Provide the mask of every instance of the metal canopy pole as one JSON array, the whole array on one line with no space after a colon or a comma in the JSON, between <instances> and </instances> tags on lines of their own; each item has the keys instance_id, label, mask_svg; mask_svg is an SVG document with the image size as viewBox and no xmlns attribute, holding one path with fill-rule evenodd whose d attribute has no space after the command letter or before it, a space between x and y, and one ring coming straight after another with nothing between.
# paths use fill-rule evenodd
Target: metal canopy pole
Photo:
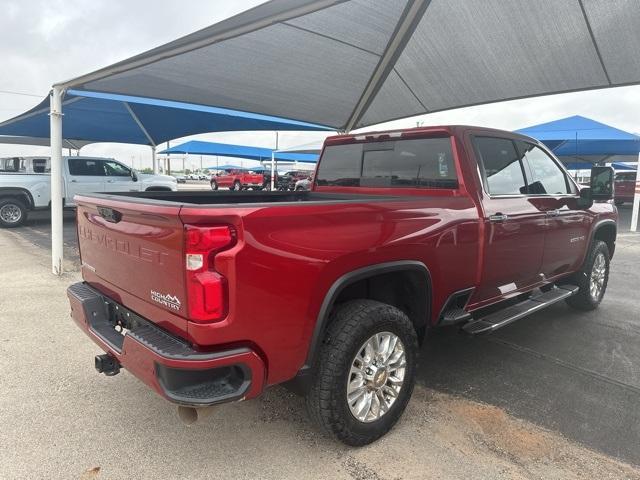
<instances>
[{"instance_id":1,"label":"metal canopy pole","mask_svg":"<svg viewBox=\"0 0 640 480\"><path fill-rule=\"evenodd\" d=\"M156 153L156 146L152 144L151 148L152 152L152 166L153 172L154 174L158 174L158 163Z\"/></svg>"},{"instance_id":2,"label":"metal canopy pole","mask_svg":"<svg viewBox=\"0 0 640 480\"><path fill-rule=\"evenodd\" d=\"M274 191L275 179L274 180L275 165L274 161L275 157L275 155L274 151L272 151L271 156L271 176L270 180L271 184L271 191Z\"/></svg>"},{"instance_id":3,"label":"metal canopy pole","mask_svg":"<svg viewBox=\"0 0 640 480\"><path fill-rule=\"evenodd\" d=\"M62 176L62 99L64 92L62 88L58 87L53 87L50 96L50 135L51 157L51 235L52 257L52 273L60 276L63 272L63 199Z\"/></svg>"},{"instance_id":4,"label":"metal canopy pole","mask_svg":"<svg viewBox=\"0 0 640 480\"><path fill-rule=\"evenodd\" d=\"M275 133L275 148L271 153L271 191L275 191L275 176L276 172L275 163L275 151L278 150L279 146L279 133L277 130Z\"/></svg>"},{"instance_id":5,"label":"metal canopy pole","mask_svg":"<svg viewBox=\"0 0 640 480\"><path fill-rule=\"evenodd\" d=\"M131 108L128 102L123 102L123 104L131 116L147 139L152 149L152 165L153 173L158 175L158 165L156 157L156 143L138 117L135 113Z\"/></svg>"},{"instance_id":6,"label":"metal canopy pole","mask_svg":"<svg viewBox=\"0 0 640 480\"><path fill-rule=\"evenodd\" d=\"M635 184L634 197L632 209L632 215L630 229L631 232L636 232L638 228L638 221L640 206L640 157L639 155L638 166L636 172L636 180Z\"/></svg>"}]
</instances>

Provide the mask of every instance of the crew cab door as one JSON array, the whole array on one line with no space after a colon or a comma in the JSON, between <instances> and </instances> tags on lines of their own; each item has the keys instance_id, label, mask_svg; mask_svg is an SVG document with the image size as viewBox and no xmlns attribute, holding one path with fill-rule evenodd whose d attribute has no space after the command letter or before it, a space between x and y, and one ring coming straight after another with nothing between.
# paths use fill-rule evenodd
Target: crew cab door
<instances>
[{"instance_id":1,"label":"crew cab door","mask_svg":"<svg viewBox=\"0 0 640 480\"><path fill-rule=\"evenodd\" d=\"M73 204L73 198L75 194L90 193L99 193L105 190L106 173L101 159L81 157L68 157L66 162L67 166L66 201L67 205Z\"/></svg>"},{"instance_id":2,"label":"crew cab door","mask_svg":"<svg viewBox=\"0 0 640 480\"><path fill-rule=\"evenodd\" d=\"M130 168L114 160L104 160L103 162L106 174L105 187L105 192L140 191L140 183L133 180L132 173Z\"/></svg>"},{"instance_id":3,"label":"crew cab door","mask_svg":"<svg viewBox=\"0 0 640 480\"><path fill-rule=\"evenodd\" d=\"M546 231L541 273L546 278L554 277L578 269L588 246L591 222L585 210L578 206L578 188L555 159L541 148L529 142L517 141L517 146L523 158L528 187L529 201L546 214Z\"/></svg>"},{"instance_id":4,"label":"crew cab door","mask_svg":"<svg viewBox=\"0 0 640 480\"><path fill-rule=\"evenodd\" d=\"M235 177L232 173L226 171L221 174L215 177L215 179L219 187L227 187L231 186Z\"/></svg>"},{"instance_id":5,"label":"crew cab door","mask_svg":"<svg viewBox=\"0 0 640 480\"><path fill-rule=\"evenodd\" d=\"M546 213L528 199L522 158L513 139L488 136L477 136L472 139L484 187L481 200L483 213L484 233L484 243L483 264L480 283L470 303L487 303L512 296L541 280L539 274L543 256L545 236Z\"/></svg>"}]
</instances>

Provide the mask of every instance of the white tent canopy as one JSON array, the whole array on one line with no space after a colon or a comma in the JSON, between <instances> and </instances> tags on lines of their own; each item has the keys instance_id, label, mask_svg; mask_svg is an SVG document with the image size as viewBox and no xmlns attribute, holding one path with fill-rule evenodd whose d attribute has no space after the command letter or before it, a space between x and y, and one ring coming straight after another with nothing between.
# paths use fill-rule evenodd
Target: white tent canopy
<instances>
[{"instance_id":1,"label":"white tent canopy","mask_svg":"<svg viewBox=\"0 0 640 480\"><path fill-rule=\"evenodd\" d=\"M636 61L640 45L640 10L635 0L372 0L273 0L229 19L125 61L58 85L62 87L143 96L230 108L316 123L346 130L413 115L521 97L633 84L640 81L640 62Z\"/></svg>"}]
</instances>

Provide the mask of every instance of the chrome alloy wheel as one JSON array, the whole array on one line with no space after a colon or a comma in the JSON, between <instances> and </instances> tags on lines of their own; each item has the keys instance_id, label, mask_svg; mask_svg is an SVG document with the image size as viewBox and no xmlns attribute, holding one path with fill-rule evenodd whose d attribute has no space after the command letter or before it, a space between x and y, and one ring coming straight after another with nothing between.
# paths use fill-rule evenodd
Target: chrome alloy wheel
<instances>
[{"instance_id":1,"label":"chrome alloy wheel","mask_svg":"<svg viewBox=\"0 0 640 480\"><path fill-rule=\"evenodd\" d=\"M8 203L0 207L0 219L8 224L15 223L19 222L22 217L22 212L20 208L16 205L11 203Z\"/></svg>"},{"instance_id":2,"label":"chrome alloy wheel","mask_svg":"<svg viewBox=\"0 0 640 480\"><path fill-rule=\"evenodd\" d=\"M606 274L606 260L604 254L599 252L594 260L590 277L590 283L589 285L591 298L596 301L600 299L603 291Z\"/></svg>"},{"instance_id":3,"label":"chrome alloy wheel","mask_svg":"<svg viewBox=\"0 0 640 480\"><path fill-rule=\"evenodd\" d=\"M405 347L397 335L389 332L380 332L369 338L359 349L352 362L347 382L347 401L352 415L358 420L364 423L374 422L387 413L398 397L404 382L406 363Z\"/></svg>"}]
</instances>

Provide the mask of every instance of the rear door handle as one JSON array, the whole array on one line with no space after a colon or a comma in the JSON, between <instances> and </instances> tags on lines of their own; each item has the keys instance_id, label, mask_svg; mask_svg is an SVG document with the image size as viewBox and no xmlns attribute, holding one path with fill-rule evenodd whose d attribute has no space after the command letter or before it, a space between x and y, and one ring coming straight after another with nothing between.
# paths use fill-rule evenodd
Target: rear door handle
<instances>
[{"instance_id":1,"label":"rear door handle","mask_svg":"<svg viewBox=\"0 0 640 480\"><path fill-rule=\"evenodd\" d=\"M490 222L499 223L506 221L508 218L507 214L497 213L488 217Z\"/></svg>"}]
</instances>

